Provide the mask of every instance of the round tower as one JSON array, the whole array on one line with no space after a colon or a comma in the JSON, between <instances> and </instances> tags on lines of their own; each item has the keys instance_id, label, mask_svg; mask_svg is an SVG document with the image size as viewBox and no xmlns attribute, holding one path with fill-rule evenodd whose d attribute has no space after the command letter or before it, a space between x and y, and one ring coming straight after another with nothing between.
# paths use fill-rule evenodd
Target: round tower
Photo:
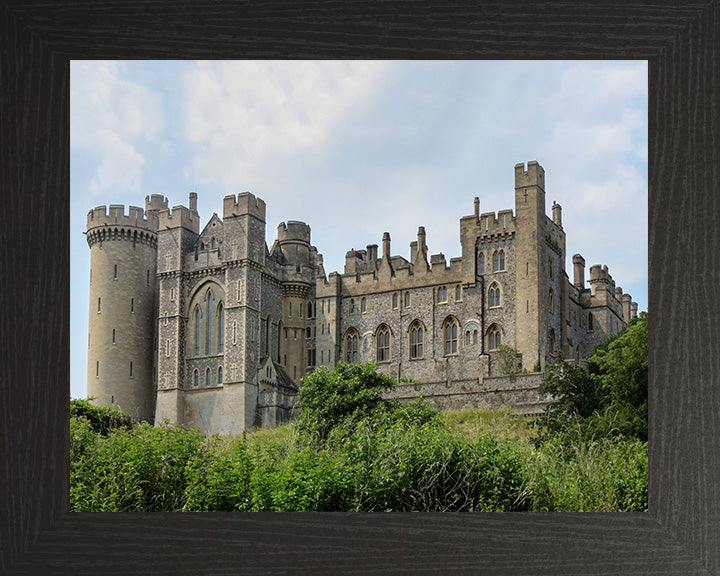
<instances>
[{"instance_id":1,"label":"round tower","mask_svg":"<svg viewBox=\"0 0 720 576\"><path fill-rule=\"evenodd\" d=\"M146 200L146 210L131 206L126 216L123 205L100 206L89 212L87 220L87 239L91 252L89 330L87 394L94 404L108 406L121 410L134 418L152 421L155 400L154 363L154 335L155 329L158 210L167 208L167 200L160 196L154 195Z\"/></svg>"}]
</instances>

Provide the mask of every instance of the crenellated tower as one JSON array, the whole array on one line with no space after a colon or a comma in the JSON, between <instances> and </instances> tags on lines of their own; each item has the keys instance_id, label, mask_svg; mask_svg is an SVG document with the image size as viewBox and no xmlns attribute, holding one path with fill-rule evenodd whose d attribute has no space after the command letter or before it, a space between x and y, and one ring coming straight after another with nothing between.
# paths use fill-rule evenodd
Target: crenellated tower
<instances>
[{"instance_id":1,"label":"crenellated tower","mask_svg":"<svg viewBox=\"0 0 720 576\"><path fill-rule=\"evenodd\" d=\"M95 404L115 407L138 419L153 421L155 400L155 355L156 279L158 211L167 208L167 200L158 194L146 198L145 209L130 206L126 215L122 205L99 206L88 213L86 234L91 253L88 361L88 394Z\"/></svg>"}]
</instances>

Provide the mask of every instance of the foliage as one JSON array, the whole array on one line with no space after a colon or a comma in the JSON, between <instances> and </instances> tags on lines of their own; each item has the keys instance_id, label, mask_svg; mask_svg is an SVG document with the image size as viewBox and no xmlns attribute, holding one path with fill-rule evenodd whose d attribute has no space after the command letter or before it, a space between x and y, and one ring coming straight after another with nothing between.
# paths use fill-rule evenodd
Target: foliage
<instances>
[{"instance_id":1,"label":"foliage","mask_svg":"<svg viewBox=\"0 0 720 576\"><path fill-rule=\"evenodd\" d=\"M393 380L375 373L373 366L346 366L306 380L306 385L324 388L324 402L304 404L300 422L270 430L252 431L236 437L204 436L198 431L174 425L153 428L146 424L98 432L87 418L71 418L71 510L78 511L484 511L537 510L590 511L647 510L647 443L635 439L615 438L594 441L560 435L546 438L538 447L531 443L535 433L527 421L504 412L474 411L441 415L422 401L406 404L383 399L381 394ZM369 393L362 389L361 382L369 386Z\"/></svg>"},{"instance_id":2,"label":"foliage","mask_svg":"<svg viewBox=\"0 0 720 576\"><path fill-rule=\"evenodd\" d=\"M501 344L497 353L496 354L496 358L498 362L500 371L503 374L508 376L510 381L515 381L517 375L521 370L521 363L519 363L520 355L519 351L513 348L503 344Z\"/></svg>"},{"instance_id":3,"label":"foliage","mask_svg":"<svg viewBox=\"0 0 720 576\"><path fill-rule=\"evenodd\" d=\"M74 399L70 400L70 417L85 418L89 423L92 429L100 434L107 435L110 430L121 428L129 429L133 426L134 422L132 418L124 413L106 406L98 406L91 404L92 397L86 400Z\"/></svg>"},{"instance_id":4,"label":"foliage","mask_svg":"<svg viewBox=\"0 0 720 576\"><path fill-rule=\"evenodd\" d=\"M648 363L648 346L647 313L642 313L640 318L632 319L623 331L595 348L587 370L575 364L566 362L558 355L550 366L540 388L541 393L550 394L555 398L547 407L545 413L538 421L539 431L537 442L542 443L559 434L566 439L568 445L578 441L591 441L596 439L625 436L647 441Z\"/></svg>"}]
</instances>

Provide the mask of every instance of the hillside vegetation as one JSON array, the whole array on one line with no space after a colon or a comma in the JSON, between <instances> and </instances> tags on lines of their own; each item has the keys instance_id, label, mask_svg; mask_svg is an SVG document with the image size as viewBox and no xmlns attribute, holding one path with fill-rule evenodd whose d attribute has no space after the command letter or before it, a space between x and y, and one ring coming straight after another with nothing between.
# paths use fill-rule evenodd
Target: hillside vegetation
<instances>
[{"instance_id":1,"label":"hillside vegetation","mask_svg":"<svg viewBox=\"0 0 720 576\"><path fill-rule=\"evenodd\" d=\"M237 437L204 436L197 430L171 425L154 428L146 424L130 425L122 415L106 408L96 408L84 401L73 401L71 428L71 510L82 511L643 511L647 510L647 362L643 397L643 355L635 353L643 331L647 339L647 317L631 324L621 335L598 348L588 371L557 361L543 385L556 396L544 417L534 422L502 412L473 411L439 413L420 401L406 405L381 397L395 382L369 365L338 365L335 370L319 369L305 379L300 390L301 415L296 422L269 430L252 431Z\"/></svg>"}]
</instances>

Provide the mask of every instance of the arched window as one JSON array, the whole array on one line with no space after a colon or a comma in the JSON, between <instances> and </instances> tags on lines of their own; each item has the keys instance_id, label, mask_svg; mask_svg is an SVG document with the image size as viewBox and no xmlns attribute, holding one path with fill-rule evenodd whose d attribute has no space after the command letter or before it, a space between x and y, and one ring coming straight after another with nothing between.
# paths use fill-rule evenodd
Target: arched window
<instances>
[{"instance_id":1,"label":"arched window","mask_svg":"<svg viewBox=\"0 0 720 576\"><path fill-rule=\"evenodd\" d=\"M494 281L490 286L488 292L488 307L497 307L501 305L500 294L500 290L499 285Z\"/></svg>"},{"instance_id":2,"label":"arched window","mask_svg":"<svg viewBox=\"0 0 720 576\"><path fill-rule=\"evenodd\" d=\"M366 313L367 311L367 303L366 298L362 298L361 301L361 311L362 313Z\"/></svg>"},{"instance_id":3,"label":"arched window","mask_svg":"<svg viewBox=\"0 0 720 576\"><path fill-rule=\"evenodd\" d=\"M385 325L381 325L377 332L376 338L377 348L377 362L390 362L390 329Z\"/></svg>"},{"instance_id":4,"label":"arched window","mask_svg":"<svg viewBox=\"0 0 720 576\"><path fill-rule=\"evenodd\" d=\"M358 344L359 336L357 330L351 329L346 333L344 341L345 341L345 354L346 362L350 364L358 362Z\"/></svg>"},{"instance_id":5,"label":"arched window","mask_svg":"<svg viewBox=\"0 0 720 576\"><path fill-rule=\"evenodd\" d=\"M494 253L493 258L493 272L505 270L505 256L503 250L499 250Z\"/></svg>"},{"instance_id":6,"label":"arched window","mask_svg":"<svg viewBox=\"0 0 720 576\"><path fill-rule=\"evenodd\" d=\"M477 345L478 331L479 330L474 330L473 333L472 343L475 345L476 343Z\"/></svg>"},{"instance_id":7,"label":"arched window","mask_svg":"<svg viewBox=\"0 0 720 576\"><path fill-rule=\"evenodd\" d=\"M208 368L207 367L206 372L205 384L209 386L210 384L210 368Z\"/></svg>"},{"instance_id":8,"label":"arched window","mask_svg":"<svg viewBox=\"0 0 720 576\"><path fill-rule=\"evenodd\" d=\"M478 267L477 265L478 271L477 269L478 274L483 274L485 271L485 258L484 253L480 253L478 257Z\"/></svg>"},{"instance_id":9,"label":"arched window","mask_svg":"<svg viewBox=\"0 0 720 576\"><path fill-rule=\"evenodd\" d=\"M410 292L408 291L409 292L405 292L404 299L404 305L405 307L409 307L411 303Z\"/></svg>"},{"instance_id":10,"label":"arched window","mask_svg":"<svg viewBox=\"0 0 720 576\"><path fill-rule=\"evenodd\" d=\"M457 354L458 350L458 330L459 328L457 320L453 317L448 317L443 324L444 356Z\"/></svg>"},{"instance_id":11,"label":"arched window","mask_svg":"<svg viewBox=\"0 0 720 576\"><path fill-rule=\"evenodd\" d=\"M200 355L201 329L200 331L201 325L201 316L199 306L195 311L195 355L198 356Z\"/></svg>"},{"instance_id":12,"label":"arched window","mask_svg":"<svg viewBox=\"0 0 720 576\"><path fill-rule=\"evenodd\" d=\"M198 370L196 369L194 370L193 379L193 386L196 387L198 386L199 382L199 377Z\"/></svg>"},{"instance_id":13,"label":"arched window","mask_svg":"<svg viewBox=\"0 0 720 576\"><path fill-rule=\"evenodd\" d=\"M209 289L207 292L207 333L206 350L206 354L209 355L212 353L212 325L213 303L213 298L212 293Z\"/></svg>"},{"instance_id":14,"label":"arched window","mask_svg":"<svg viewBox=\"0 0 720 576\"><path fill-rule=\"evenodd\" d=\"M462 299L462 289L460 284L455 285L455 301L461 301Z\"/></svg>"},{"instance_id":15,"label":"arched window","mask_svg":"<svg viewBox=\"0 0 720 576\"><path fill-rule=\"evenodd\" d=\"M410 359L416 359L424 357L424 330L422 324L416 320L411 324L409 333L410 347Z\"/></svg>"},{"instance_id":16,"label":"arched window","mask_svg":"<svg viewBox=\"0 0 720 576\"><path fill-rule=\"evenodd\" d=\"M355 312L355 304L354 299L350 299L349 307L349 311L351 314Z\"/></svg>"},{"instance_id":17,"label":"arched window","mask_svg":"<svg viewBox=\"0 0 720 576\"><path fill-rule=\"evenodd\" d=\"M218 313L218 339L219 353L224 353L224 306L220 302Z\"/></svg>"},{"instance_id":18,"label":"arched window","mask_svg":"<svg viewBox=\"0 0 720 576\"><path fill-rule=\"evenodd\" d=\"M492 351L493 350L499 350L501 343L501 332L499 328L496 324L492 324L488 330L488 349Z\"/></svg>"},{"instance_id":19,"label":"arched window","mask_svg":"<svg viewBox=\"0 0 720 576\"><path fill-rule=\"evenodd\" d=\"M399 305L399 297L398 293L393 293L392 298L392 307L393 309L397 309Z\"/></svg>"},{"instance_id":20,"label":"arched window","mask_svg":"<svg viewBox=\"0 0 720 576\"><path fill-rule=\"evenodd\" d=\"M437 302L442 303L447 302L447 287L445 286L439 286L437 292Z\"/></svg>"},{"instance_id":21,"label":"arched window","mask_svg":"<svg viewBox=\"0 0 720 576\"><path fill-rule=\"evenodd\" d=\"M223 371L221 366L219 367L218 368L218 384L221 384L223 381Z\"/></svg>"}]
</instances>

